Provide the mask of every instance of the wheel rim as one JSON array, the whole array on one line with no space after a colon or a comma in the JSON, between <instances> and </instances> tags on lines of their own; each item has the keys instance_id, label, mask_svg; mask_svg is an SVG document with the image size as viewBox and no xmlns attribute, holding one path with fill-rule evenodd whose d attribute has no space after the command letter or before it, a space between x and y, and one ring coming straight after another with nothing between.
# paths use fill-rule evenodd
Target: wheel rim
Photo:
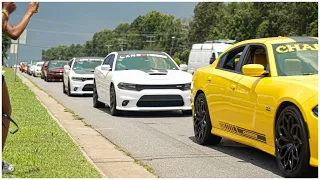
<instances>
[{"instance_id":1,"label":"wheel rim","mask_svg":"<svg viewBox=\"0 0 320 180\"><path fill-rule=\"evenodd\" d=\"M302 128L299 122L299 119L296 114L291 111L282 112L277 122L276 131L276 137L275 141L277 154L277 160L280 165L284 171L289 173L294 171L298 165L300 161L300 158L303 144L301 138L302 140Z\"/></svg>"},{"instance_id":2,"label":"wheel rim","mask_svg":"<svg viewBox=\"0 0 320 180\"><path fill-rule=\"evenodd\" d=\"M115 102L115 94L113 86L111 89L110 98L110 110L113 111L114 110Z\"/></svg>"},{"instance_id":3,"label":"wheel rim","mask_svg":"<svg viewBox=\"0 0 320 180\"><path fill-rule=\"evenodd\" d=\"M205 101L203 97L199 97L196 99L195 106L194 124L194 130L196 139L201 140L203 139L205 131L206 123L207 113L207 109L205 103Z\"/></svg>"}]
</instances>

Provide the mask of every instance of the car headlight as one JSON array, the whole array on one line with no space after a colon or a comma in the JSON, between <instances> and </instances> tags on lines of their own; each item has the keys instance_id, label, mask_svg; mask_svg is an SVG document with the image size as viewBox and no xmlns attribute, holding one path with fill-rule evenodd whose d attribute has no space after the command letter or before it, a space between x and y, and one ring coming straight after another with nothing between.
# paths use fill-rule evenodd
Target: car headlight
<instances>
[{"instance_id":1,"label":"car headlight","mask_svg":"<svg viewBox=\"0 0 320 180\"><path fill-rule=\"evenodd\" d=\"M82 79L84 78L74 76L70 78L74 81L84 81Z\"/></svg>"},{"instance_id":2,"label":"car headlight","mask_svg":"<svg viewBox=\"0 0 320 180\"><path fill-rule=\"evenodd\" d=\"M316 105L312 110L315 116L318 117L318 105Z\"/></svg>"},{"instance_id":3,"label":"car headlight","mask_svg":"<svg viewBox=\"0 0 320 180\"><path fill-rule=\"evenodd\" d=\"M186 83L188 84L184 84L182 90L185 91L191 90L191 83Z\"/></svg>"},{"instance_id":4,"label":"car headlight","mask_svg":"<svg viewBox=\"0 0 320 180\"><path fill-rule=\"evenodd\" d=\"M119 89L128 90L138 91L137 86L136 84L126 83L121 82L121 83L118 84L118 87Z\"/></svg>"}]
</instances>

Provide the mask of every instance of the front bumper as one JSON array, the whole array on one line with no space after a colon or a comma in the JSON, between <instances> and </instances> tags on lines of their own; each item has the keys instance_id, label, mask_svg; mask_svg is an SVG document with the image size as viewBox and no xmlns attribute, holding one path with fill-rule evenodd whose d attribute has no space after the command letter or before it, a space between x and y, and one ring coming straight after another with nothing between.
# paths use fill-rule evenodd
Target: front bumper
<instances>
[{"instance_id":1,"label":"front bumper","mask_svg":"<svg viewBox=\"0 0 320 180\"><path fill-rule=\"evenodd\" d=\"M133 111L159 111L182 110L191 110L191 106L190 99L191 95L190 91L173 90L173 89L168 90L164 89L158 90L147 90L137 91L123 90L116 87L117 107L118 110ZM129 101L127 104L123 101Z\"/></svg>"},{"instance_id":2,"label":"front bumper","mask_svg":"<svg viewBox=\"0 0 320 180\"><path fill-rule=\"evenodd\" d=\"M48 74L47 75L47 79L50 81L62 81L63 79L63 73L50 73Z\"/></svg>"},{"instance_id":3,"label":"front bumper","mask_svg":"<svg viewBox=\"0 0 320 180\"><path fill-rule=\"evenodd\" d=\"M35 73L35 76L37 76L41 75L41 71L35 71L34 75Z\"/></svg>"},{"instance_id":4,"label":"front bumper","mask_svg":"<svg viewBox=\"0 0 320 180\"><path fill-rule=\"evenodd\" d=\"M312 110L318 102L318 95L316 95L305 103L303 104L303 108L305 112L303 113L308 130L309 135L309 139L310 157L310 162L309 160L310 165L314 167L318 167L318 118L312 111Z\"/></svg>"},{"instance_id":5,"label":"front bumper","mask_svg":"<svg viewBox=\"0 0 320 180\"><path fill-rule=\"evenodd\" d=\"M71 80L70 83L70 88L71 94L93 94L93 80L88 80L81 82L83 81L75 81Z\"/></svg>"}]
</instances>

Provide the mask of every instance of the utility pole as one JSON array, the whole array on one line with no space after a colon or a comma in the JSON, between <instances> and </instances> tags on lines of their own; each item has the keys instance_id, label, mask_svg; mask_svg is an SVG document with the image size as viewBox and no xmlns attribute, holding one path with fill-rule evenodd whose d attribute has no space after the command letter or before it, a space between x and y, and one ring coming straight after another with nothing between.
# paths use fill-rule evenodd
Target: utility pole
<instances>
[{"instance_id":1,"label":"utility pole","mask_svg":"<svg viewBox=\"0 0 320 180\"><path fill-rule=\"evenodd\" d=\"M19 42L19 37L17 41L17 46L16 59L16 65L18 65L18 56ZM16 78L17 68L18 66L15 67L15 73L14 80L16 83Z\"/></svg>"},{"instance_id":2,"label":"utility pole","mask_svg":"<svg viewBox=\"0 0 320 180\"><path fill-rule=\"evenodd\" d=\"M109 47L113 46L111 45L106 45L108 49L108 53L106 54L109 54Z\"/></svg>"},{"instance_id":3,"label":"utility pole","mask_svg":"<svg viewBox=\"0 0 320 180\"><path fill-rule=\"evenodd\" d=\"M148 36L147 34L147 38L151 38L145 42L149 42L151 46L151 43L157 42L152 39L156 36L150 35Z\"/></svg>"}]
</instances>

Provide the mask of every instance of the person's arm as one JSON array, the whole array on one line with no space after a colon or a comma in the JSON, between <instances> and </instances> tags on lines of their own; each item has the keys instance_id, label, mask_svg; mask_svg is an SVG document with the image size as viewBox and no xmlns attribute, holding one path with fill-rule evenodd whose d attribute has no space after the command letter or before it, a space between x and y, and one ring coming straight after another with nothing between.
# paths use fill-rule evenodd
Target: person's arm
<instances>
[{"instance_id":1,"label":"person's arm","mask_svg":"<svg viewBox=\"0 0 320 180\"><path fill-rule=\"evenodd\" d=\"M8 21L7 24L5 26L5 30L2 32L7 35L11 38L15 40L19 38L19 37L25 29L29 22L31 17L36 11L39 4L39 2L31 2L28 7L28 9L26 13L20 22L15 26L13 27Z\"/></svg>"},{"instance_id":2,"label":"person's arm","mask_svg":"<svg viewBox=\"0 0 320 180\"><path fill-rule=\"evenodd\" d=\"M13 12L15 11L16 7L16 6L14 2L2 2L2 30L3 32L5 28L4 27L6 26L7 22L9 19L9 15Z\"/></svg>"},{"instance_id":3,"label":"person's arm","mask_svg":"<svg viewBox=\"0 0 320 180\"><path fill-rule=\"evenodd\" d=\"M15 26L13 27L8 21L5 27L5 30L2 32L4 33L10 37L10 38L15 40L19 38L19 37L25 29L29 22L32 15L32 13L26 13L20 22Z\"/></svg>"}]
</instances>

